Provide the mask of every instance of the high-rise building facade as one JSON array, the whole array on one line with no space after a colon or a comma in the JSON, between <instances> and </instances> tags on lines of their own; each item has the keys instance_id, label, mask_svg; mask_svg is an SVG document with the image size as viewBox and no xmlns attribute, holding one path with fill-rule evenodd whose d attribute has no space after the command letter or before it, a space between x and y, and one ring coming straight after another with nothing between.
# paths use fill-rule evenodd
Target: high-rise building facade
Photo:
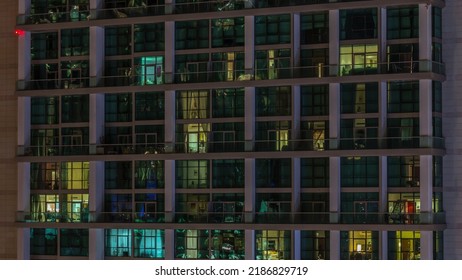
<instances>
[{"instance_id":1,"label":"high-rise building facade","mask_svg":"<svg viewBox=\"0 0 462 280\"><path fill-rule=\"evenodd\" d=\"M369 259L437 259L462 257L455 244L459 242L457 172L457 81L445 82L452 56L442 56L446 44L456 52L457 32L443 36L443 13L451 6L449 19L455 20L455 11L462 9L458 1L426 0L222 0L216 1L168 0L19 0L17 24L18 57L17 97L17 258L24 259Z\"/></svg>"}]
</instances>

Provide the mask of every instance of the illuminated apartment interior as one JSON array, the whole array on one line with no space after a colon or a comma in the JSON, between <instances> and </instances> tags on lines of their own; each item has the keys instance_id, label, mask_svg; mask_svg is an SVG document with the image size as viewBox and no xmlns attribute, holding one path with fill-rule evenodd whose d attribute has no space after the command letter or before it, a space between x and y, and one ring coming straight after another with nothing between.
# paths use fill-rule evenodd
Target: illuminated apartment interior
<instances>
[{"instance_id":1,"label":"illuminated apartment interior","mask_svg":"<svg viewBox=\"0 0 462 280\"><path fill-rule=\"evenodd\" d=\"M447 227L443 205L443 158L445 154L442 105L444 72L442 40L442 11L448 1L436 0L367 1L313 0L216 0L20 0L17 27L23 32L18 36L19 66L17 86L18 104L18 259L398 259L444 259L443 235Z\"/></svg>"}]
</instances>

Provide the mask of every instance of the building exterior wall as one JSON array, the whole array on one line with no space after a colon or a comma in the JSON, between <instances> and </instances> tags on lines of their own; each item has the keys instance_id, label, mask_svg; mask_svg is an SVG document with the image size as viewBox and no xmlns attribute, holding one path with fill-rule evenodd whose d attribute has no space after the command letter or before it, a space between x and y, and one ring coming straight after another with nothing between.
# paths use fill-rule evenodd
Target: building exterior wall
<instances>
[{"instance_id":1,"label":"building exterior wall","mask_svg":"<svg viewBox=\"0 0 462 280\"><path fill-rule=\"evenodd\" d=\"M55 0L19 0L18 26L25 32L17 37L18 67L12 80L18 80L17 97L13 124L17 124L17 189L18 203L11 207L17 211L17 259L28 259L226 258L249 259L433 259L458 258L448 244L457 244L457 219L452 211L457 184L441 178L455 178L449 166L442 176L441 162L445 154L441 130L440 84L445 80L441 56L440 12L444 5L441 0L361 1L295 1L299 6L288 5L290 1L235 1L199 4L194 1L176 1L176 5L158 6L161 1L146 1L148 8L136 1L84 0L54 7ZM454 139L447 131L446 153L456 146ZM445 110L445 120L456 122L457 115ZM445 164L456 161L446 154Z\"/></svg>"},{"instance_id":2,"label":"building exterior wall","mask_svg":"<svg viewBox=\"0 0 462 280\"><path fill-rule=\"evenodd\" d=\"M460 188L460 169L462 164L460 154L460 148L461 142L458 138L462 136L461 124L461 115L460 111L462 100L459 94L459 87L461 86L460 75L462 71L460 64L462 58L461 47L461 33L460 20L458 16L462 10L462 3L459 1L446 1L446 8L444 12L443 22L445 27L444 37L444 51L447 74L443 89L444 93L443 106L444 104L444 134L446 141L446 155L444 161L444 194L445 208L448 226L444 236L445 254L446 259L462 259L462 251L460 246L462 243L461 232L462 221L460 215L462 194Z\"/></svg>"},{"instance_id":3,"label":"building exterior wall","mask_svg":"<svg viewBox=\"0 0 462 280\"><path fill-rule=\"evenodd\" d=\"M17 80L17 38L14 33L14 28L18 6L16 1L7 1L2 4L0 11L0 99L0 175L2 179L0 186L0 259L16 259L16 230L14 225L15 219L16 205L17 197L16 193L17 187L17 170L15 156L16 158L17 134L17 103L15 93L15 80Z\"/></svg>"}]
</instances>

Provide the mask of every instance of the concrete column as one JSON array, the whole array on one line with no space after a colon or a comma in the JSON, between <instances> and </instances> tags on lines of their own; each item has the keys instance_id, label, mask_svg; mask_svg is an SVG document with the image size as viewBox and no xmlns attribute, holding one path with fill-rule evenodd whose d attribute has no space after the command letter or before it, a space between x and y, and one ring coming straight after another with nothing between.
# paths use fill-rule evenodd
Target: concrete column
<instances>
[{"instance_id":1,"label":"concrete column","mask_svg":"<svg viewBox=\"0 0 462 280\"><path fill-rule=\"evenodd\" d=\"M333 231L330 231L330 240L329 238L330 246L330 259L333 260L340 260L340 231L335 230L331 230Z\"/></svg>"},{"instance_id":2,"label":"concrete column","mask_svg":"<svg viewBox=\"0 0 462 280\"><path fill-rule=\"evenodd\" d=\"M18 162L18 180L17 203L17 211L24 212L24 215L29 215L30 211L30 163L22 162ZM25 260L30 259L30 228L17 228L17 258Z\"/></svg>"},{"instance_id":3,"label":"concrete column","mask_svg":"<svg viewBox=\"0 0 462 280\"><path fill-rule=\"evenodd\" d=\"M385 82L379 82L378 85L379 119L378 138L378 142L379 148L386 148L386 146L387 142L385 138L387 137L387 110L388 100L387 83Z\"/></svg>"},{"instance_id":4,"label":"concrete column","mask_svg":"<svg viewBox=\"0 0 462 280\"><path fill-rule=\"evenodd\" d=\"M339 38L340 31L339 22L339 10L329 10L329 65L331 65L329 72L329 76L337 76L339 73L339 45L340 47Z\"/></svg>"},{"instance_id":5,"label":"concrete column","mask_svg":"<svg viewBox=\"0 0 462 280\"><path fill-rule=\"evenodd\" d=\"M89 212L95 215L90 216L90 221L94 222L94 219L98 219L100 215L99 214L104 211L104 190L105 170L103 161L90 161L89 180Z\"/></svg>"},{"instance_id":6,"label":"concrete column","mask_svg":"<svg viewBox=\"0 0 462 280\"><path fill-rule=\"evenodd\" d=\"M175 64L175 23L172 21L165 21L165 57L164 61L165 63L164 67L165 78L165 82L169 84L174 82Z\"/></svg>"},{"instance_id":7,"label":"concrete column","mask_svg":"<svg viewBox=\"0 0 462 280\"><path fill-rule=\"evenodd\" d=\"M30 258L30 228L19 228L16 230L17 234L17 259L20 260L29 260Z\"/></svg>"},{"instance_id":8,"label":"concrete column","mask_svg":"<svg viewBox=\"0 0 462 280\"><path fill-rule=\"evenodd\" d=\"M176 177L175 170L175 160L165 160L164 166L165 178L165 216L166 214L165 221L168 222L172 222L173 220L173 215L175 211L175 175Z\"/></svg>"},{"instance_id":9,"label":"concrete column","mask_svg":"<svg viewBox=\"0 0 462 280\"><path fill-rule=\"evenodd\" d=\"M335 83L333 84L329 84L329 140L330 138L329 145L329 149L339 149L340 131L340 84Z\"/></svg>"},{"instance_id":10,"label":"concrete column","mask_svg":"<svg viewBox=\"0 0 462 280\"><path fill-rule=\"evenodd\" d=\"M255 260L255 231L253 230L245 230L245 259L248 260Z\"/></svg>"},{"instance_id":11,"label":"concrete column","mask_svg":"<svg viewBox=\"0 0 462 280\"><path fill-rule=\"evenodd\" d=\"M340 157L330 157L329 160L329 201L330 223L338 223L341 203L341 169L340 165L341 165Z\"/></svg>"},{"instance_id":12,"label":"concrete column","mask_svg":"<svg viewBox=\"0 0 462 280\"><path fill-rule=\"evenodd\" d=\"M293 251L293 255L292 259L295 260L300 260L301 258L301 231L299 230L294 230L292 236L293 240L292 241Z\"/></svg>"},{"instance_id":13,"label":"concrete column","mask_svg":"<svg viewBox=\"0 0 462 280\"><path fill-rule=\"evenodd\" d=\"M379 250L379 259L383 260L387 260L388 258L388 232L386 231L379 231L379 243L380 241Z\"/></svg>"},{"instance_id":14,"label":"concrete column","mask_svg":"<svg viewBox=\"0 0 462 280\"><path fill-rule=\"evenodd\" d=\"M254 67L255 60L254 55L255 57L254 37L255 29L254 20L254 16L245 16L245 69L245 73L248 74L252 75L256 75Z\"/></svg>"},{"instance_id":15,"label":"concrete column","mask_svg":"<svg viewBox=\"0 0 462 280\"><path fill-rule=\"evenodd\" d=\"M92 26L90 29L90 67L89 71L90 81L90 86L96 86L99 82L101 78L104 74L104 70L105 48L104 50L105 42L105 33L103 27L96 26Z\"/></svg>"},{"instance_id":16,"label":"concrete column","mask_svg":"<svg viewBox=\"0 0 462 280\"><path fill-rule=\"evenodd\" d=\"M300 25L301 27L300 18L300 14L298 13L294 13L292 19L292 27L293 25L292 32L292 43L293 57L293 61L292 65L295 67L299 67L300 65Z\"/></svg>"},{"instance_id":17,"label":"concrete column","mask_svg":"<svg viewBox=\"0 0 462 280\"><path fill-rule=\"evenodd\" d=\"M176 129L176 92L173 90L168 90L164 92L165 96L165 114L164 118L165 126L164 124L165 132L164 130L165 144L165 148L166 152L175 152L175 145L176 139L175 135Z\"/></svg>"},{"instance_id":18,"label":"concrete column","mask_svg":"<svg viewBox=\"0 0 462 280\"><path fill-rule=\"evenodd\" d=\"M24 154L26 148L30 146L30 141L31 119L31 114L30 110L31 106L31 97L25 96L23 97L18 97L17 114L18 119L17 140L17 144L19 147L23 147L24 150L17 151Z\"/></svg>"},{"instance_id":19,"label":"concrete column","mask_svg":"<svg viewBox=\"0 0 462 280\"><path fill-rule=\"evenodd\" d=\"M103 260L104 258L104 246L105 242L104 237L104 229L100 229L90 228L89 231L89 259L92 260Z\"/></svg>"},{"instance_id":20,"label":"concrete column","mask_svg":"<svg viewBox=\"0 0 462 280\"><path fill-rule=\"evenodd\" d=\"M426 3L422 3L424 4L419 4L419 60L421 60L419 67L420 71L431 71L432 49L432 5ZM422 61L428 61L428 63L422 63Z\"/></svg>"},{"instance_id":21,"label":"concrete column","mask_svg":"<svg viewBox=\"0 0 462 280\"><path fill-rule=\"evenodd\" d=\"M292 111L292 126L291 137L292 143L290 146L294 148L298 146L298 141L300 138L300 127L301 109L301 105L300 107L301 101L301 89L300 85L294 85L296 86L292 86L292 105L291 103Z\"/></svg>"},{"instance_id":22,"label":"concrete column","mask_svg":"<svg viewBox=\"0 0 462 280\"><path fill-rule=\"evenodd\" d=\"M31 47L31 33L24 30L23 34L18 36L18 78L18 85L17 85L19 89L27 89L30 81L31 75L31 55L30 51Z\"/></svg>"},{"instance_id":23,"label":"concrete column","mask_svg":"<svg viewBox=\"0 0 462 280\"><path fill-rule=\"evenodd\" d=\"M431 147L432 145L431 136L433 135L432 100L432 80L420 80L419 83L419 133L421 137L420 142L420 147Z\"/></svg>"},{"instance_id":24,"label":"concrete column","mask_svg":"<svg viewBox=\"0 0 462 280\"><path fill-rule=\"evenodd\" d=\"M383 63L387 61L387 9L384 7L380 7L378 11L379 11L379 23L378 28L379 48L379 63ZM379 66L380 72L383 70L385 73L386 67ZM385 66L384 63L383 66Z\"/></svg>"},{"instance_id":25,"label":"concrete column","mask_svg":"<svg viewBox=\"0 0 462 280\"><path fill-rule=\"evenodd\" d=\"M251 87L245 87L245 97L244 95L245 106L244 110L245 112L245 132L244 130L245 136L245 151L254 151L255 129L256 124L255 111L256 111L255 106L255 88Z\"/></svg>"},{"instance_id":26,"label":"concrete column","mask_svg":"<svg viewBox=\"0 0 462 280\"><path fill-rule=\"evenodd\" d=\"M421 260L433 260L433 232L431 231L422 231L420 232L421 236L420 240L421 250Z\"/></svg>"},{"instance_id":27,"label":"concrete column","mask_svg":"<svg viewBox=\"0 0 462 280\"><path fill-rule=\"evenodd\" d=\"M244 160L245 168L245 199L244 203L245 223L254 223L255 221L254 216L256 212L258 207L255 202L256 190L255 186L256 166L254 158L247 158ZM245 259L251 260L255 259L255 230L245 230Z\"/></svg>"},{"instance_id":28,"label":"concrete column","mask_svg":"<svg viewBox=\"0 0 462 280\"><path fill-rule=\"evenodd\" d=\"M165 238L164 244L165 250L165 260L174 260L175 258L175 230L173 229L166 229L164 234Z\"/></svg>"},{"instance_id":29,"label":"concrete column","mask_svg":"<svg viewBox=\"0 0 462 280\"><path fill-rule=\"evenodd\" d=\"M104 94L90 94L89 98L90 114L89 142L92 147L99 144L104 144L104 139L105 131L104 133L105 119L104 113L105 111L105 101ZM93 152L96 153L96 151Z\"/></svg>"}]
</instances>

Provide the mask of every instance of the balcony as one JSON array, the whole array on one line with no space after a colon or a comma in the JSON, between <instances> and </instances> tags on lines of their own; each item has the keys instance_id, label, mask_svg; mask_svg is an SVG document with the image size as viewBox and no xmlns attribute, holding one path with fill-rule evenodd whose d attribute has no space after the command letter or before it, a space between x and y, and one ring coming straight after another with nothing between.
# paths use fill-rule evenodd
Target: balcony
<instances>
[{"instance_id":1,"label":"balcony","mask_svg":"<svg viewBox=\"0 0 462 280\"><path fill-rule=\"evenodd\" d=\"M228 83L248 81L312 78L337 77L368 75L393 74L432 73L441 75L445 75L445 64L427 60L420 60L422 61L380 63L373 67L353 65L328 65L320 64L316 66L263 68L261 69L209 71L201 72L164 73L164 72L158 74L152 79L145 75L137 75L131 74L135 71L125 71L126 74L119 76L105 76L98 79L91 77L81 77L74 79L65 78L20 80L17 83L17 90L41 90L64 89L108 87L135 86L148 86L199 83L206 83L221 82Z\"/></svg>"},{"instance_id":2,"label":"balcony","mask_svg":"<svg viewBox=\"0 0 462 280\"><path fill-rule=\"evenodd\" d=\"M206 1L188 1L191 3L182 3L159 5L138 5L133 2L125 7L115 8L108 8L93 10L89 10L88 5L72 6L49 6L49 11L45 13L39 13L18 15L17 20L17 25L38 24L46 24L94 20L150 16L156 16L168 14L183 14L194 13L217 12L261 8L282 7L302 5L310 5L347 2L370 1L368 0L218 0Z\"/></svg>"},{"instance_id":3,"label":"balcony","mask_svg":"<svg viewBox=\"0 0 462 280\"><path fill-rule=\"evenodd\" d=\"M427 136L422 136L418 137L401 137L348 139L344 138L340 139L333 139L313 140L307 139L280 141L275 140L212 142L214 141L202 142L154 143L150 145L142 144L120 144L62 145L18 146L17 156L34 156L38 157L49 156L95 155L149 154L164 154L168 153L183 154L190 154L252 152L277 152L300 151L314 151L318 152L339 150L343 151L360 150L394 149L417 149L422 148L445 149L444 138ZM193 146L198 149L188 149Z\"/></svg>"},{"instance_id":4,"label":"balcony","mask_svg":"<svg viewBox=\"0 0 462 280\"><path fill-rule=\"evenodd\" d=\"M186 224L190 223L213 224L281 224L289 225L292 224L298 225L309 224L325 224L348 225L357 224L380 225L442 225L446 223L445 212L433 213L408 213L404 214L390 213L333 213L325 212L319 213L315 212L293 213L239 213L235 212L229 213L224 212L184 213L168 213L164 212L150 213L140 213L128 212L110 213L106 212L98 213L74 213L70 214L42 212L17 212L16 221L24 223L146 223L169 224Z\"/></svg>"}]
</instances>

